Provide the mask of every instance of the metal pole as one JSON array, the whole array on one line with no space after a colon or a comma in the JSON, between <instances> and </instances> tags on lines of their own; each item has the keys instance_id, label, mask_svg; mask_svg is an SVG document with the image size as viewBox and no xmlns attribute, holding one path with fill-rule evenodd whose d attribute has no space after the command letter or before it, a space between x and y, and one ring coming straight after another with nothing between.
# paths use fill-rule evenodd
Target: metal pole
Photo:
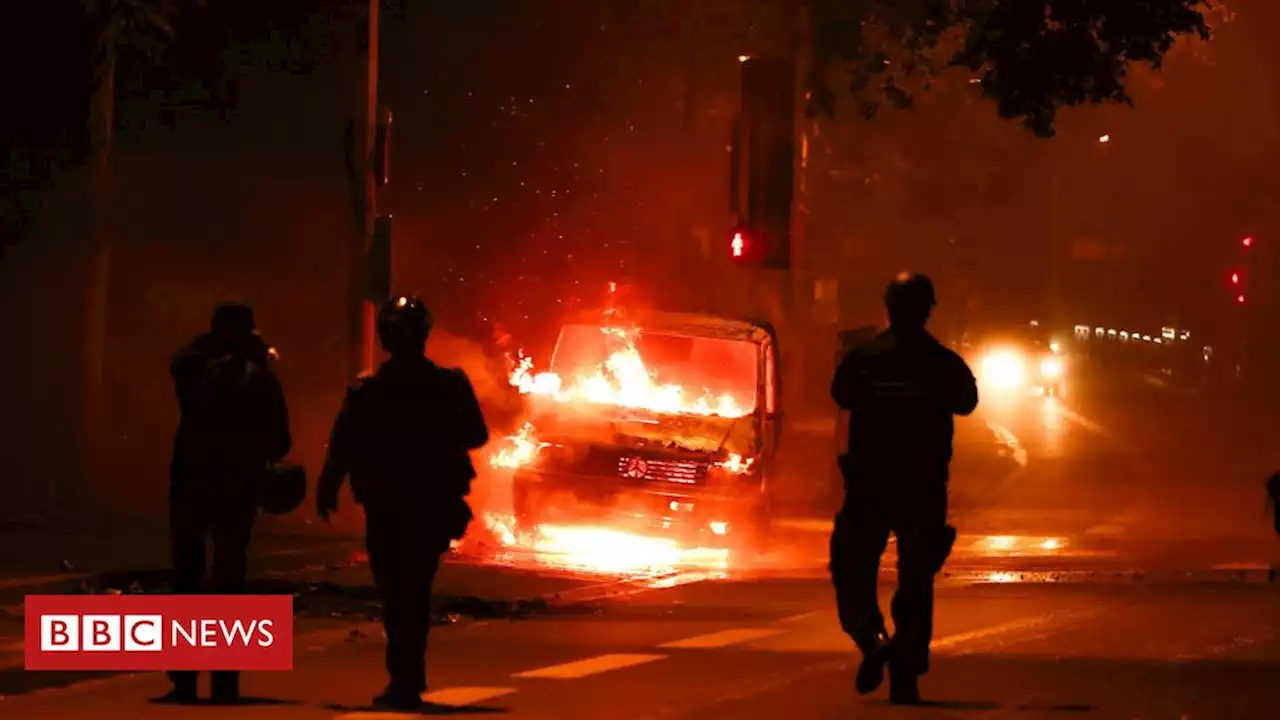
<instances>
[{"instance_id":1,"label":"metal pole","mask_svg":"<svg viewBox=\"0 0 1280 720\"><path fill-rule=\"evenodd\" d=\"M374 175L373 156L377 123L380 7L380 0L369 0L367 22L367 51L364 59L365 71L357 77L355 101L356 165L360 184L361 208L350 248L349 267L348 330L348 375L353 376L372 370L374 363L374 307L368 296L367 283L367 259L372 240L374 222L377 215L377 187Z\"/></svg>"}]
</instances>

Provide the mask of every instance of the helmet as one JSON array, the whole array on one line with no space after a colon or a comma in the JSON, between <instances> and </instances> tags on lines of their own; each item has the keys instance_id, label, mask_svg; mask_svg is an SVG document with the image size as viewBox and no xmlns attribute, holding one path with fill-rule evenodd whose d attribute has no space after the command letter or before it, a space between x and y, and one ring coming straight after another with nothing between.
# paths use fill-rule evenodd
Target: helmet
<instances>
[{"instance_id":1,"label":"helmet","mask_svg":"<svg viewBox=\"0 0 1280 720\"><path fill-rule=\"evenodd\" d=\"M932 309L936 304L936 296L932 281L926 275L903 272L897 275L889 284L885 291L884 302L892 323L902 322L923 324Z\"/></svg>"},{"instance_id":2,"label":"helmet","mask_svg":"<svg viewBox=\"0 0 1280 720\"><path fill-rule=\"evenodd\" d=\"M211 321L211 330L215 335L228 336L242 336L251 334L256 330L253 309L246 304L231 302L220 303L215 309Z\"/></svg>"},{"instance_id":3,"label":"helmet","mask_svg":"<svg viewBox=\"0 0 1280 720\"><path fill-rule=\"evenodd\" d=\"M290 513L301 505L307 494L307 482L305 469L301 466L290 462L281 462L273 465L268 469L262 480L258 495L259 506L265 513L273 515L282 515Z\"/></svg>"},{"instance_id":4,"label":"helmet","mask_svg":"<svg viewBox=\"0 0 1280 720\"><path fill-rule=\"evenodd\" d=\"M380 342L387 351L392 353L409 352L417 352L426 341L433 324L433 319L430 312L419 298L412 296L401 296L388 301L380 310L377 321L377 326Z\"/></svg>"}]
</instances>

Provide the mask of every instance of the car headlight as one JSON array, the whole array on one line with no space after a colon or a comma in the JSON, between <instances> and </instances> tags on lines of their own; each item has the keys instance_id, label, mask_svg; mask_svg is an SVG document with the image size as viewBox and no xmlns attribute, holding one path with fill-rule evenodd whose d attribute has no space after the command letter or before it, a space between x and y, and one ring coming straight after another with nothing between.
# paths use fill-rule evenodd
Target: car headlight
<instances>
[{"instance_id":1,"label":"car headlight","mask_svg":"<svg viewBox=\"0 0 1280 720\"><path fill-rule=\"evenodd\" d=\"M981 365L981 377L984 383L990 387L1002 389L1015 388L1022 386L1026 381L1027 370L1024 356L1013 350L999 350L992 352L983 358Z\"/></svg>"},{"instance_id":2,"label":"car headlight","mask_svg":"<svg viewBox=\"0 0 1280 720\"><path fill-rule=\"evenodd\" d=\"M1062 375L1063 367L1061 360L1057 358L1045 358L1040 365L1040 370L1042 377L1050 379L1057 379Z\"/></svg>"}]
</instances>

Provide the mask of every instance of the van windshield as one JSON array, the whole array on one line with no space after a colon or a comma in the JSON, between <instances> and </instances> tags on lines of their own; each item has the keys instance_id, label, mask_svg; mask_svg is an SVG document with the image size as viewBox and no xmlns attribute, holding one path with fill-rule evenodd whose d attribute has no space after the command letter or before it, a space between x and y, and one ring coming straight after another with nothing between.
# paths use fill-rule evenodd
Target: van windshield
<instances>
[{"instance_id":1,"label":"van windshield","mask_svg":"<svg viewBox=\"0 0 1280 720\"><path fill-rule=\"evenodd\" d=\"M571 325L563 328L551 362L551 370L562 378L567 385L593 384L601 393L611 393L622 406L673 414L716 415L726 417L738 417L752 413L756 408L759 366L757 345L749 341L679 335L644 331L623 333L592 325Z\"/></svg>"}]
</instances>

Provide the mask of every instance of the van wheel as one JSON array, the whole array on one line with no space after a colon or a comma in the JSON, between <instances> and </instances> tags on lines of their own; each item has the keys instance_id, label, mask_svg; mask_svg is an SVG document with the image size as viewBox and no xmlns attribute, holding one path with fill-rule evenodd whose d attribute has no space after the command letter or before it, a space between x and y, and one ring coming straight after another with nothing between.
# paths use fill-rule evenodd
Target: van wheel
<instances>
[{"instance_id":1,"label":"van wheel","mask_svg":"<svg viewBox=\"0 0 1280 720\"><path fill-rule=\"evenodd\" d=\"M773 515L771 505L767 497L761 497L754 502L748 511L747 532L738 552L740 560L749 562L758 559L771 549Z\"/></svg>"}]
</instances>

